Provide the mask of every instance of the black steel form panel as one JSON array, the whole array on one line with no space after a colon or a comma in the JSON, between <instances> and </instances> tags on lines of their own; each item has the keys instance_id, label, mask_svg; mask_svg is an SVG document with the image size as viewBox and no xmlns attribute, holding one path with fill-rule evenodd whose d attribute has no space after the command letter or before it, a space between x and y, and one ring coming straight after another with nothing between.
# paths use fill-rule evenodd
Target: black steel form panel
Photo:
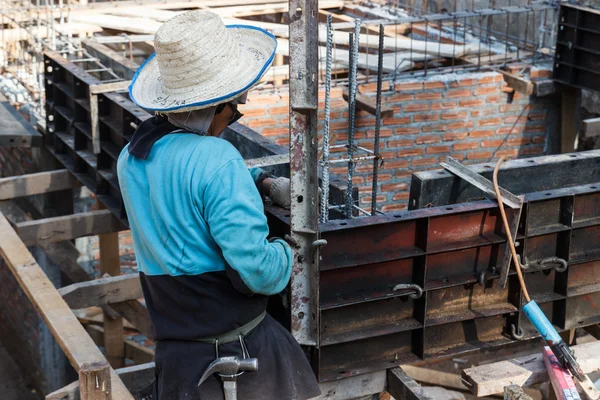
<instances>
[{"instance_id":1,"label":"black steel form panel","mask_svg":"<svg viewBox=\"0 0 600 400\"><path fill-rule=\"evenodd\" d=\"M555 81L575 87L600 91L600 10L585 7L562 3L560 7L553 75Z\"/></svg>"},{"instance_id":2,"label":"black steel form panel","mask_svg":"<svg viewBox=\"0 0 600 400\"><path fill-rule=\"evenodd\" d=\"M496 201L482 201L414 210L408 212L330 222L320 226L321 236L329 242L321 251L320 276L321 348L314 351L314 364L320 380L325 381L398 365L512 342L511 325L523 329L526 338L538 336L520 309L524 302L514 269L511 269L507 289L502 289L496 284L506 241ZM593 324L600 320L600 252L600 183L526 194L518 236L518 252L530 265L525 278L532 296L559 330ZM566 272L557 272L549 265L541 266L537 263L540 259L555 256L570 262ZM424 289L423 297L416 299L407 296L408 291L392 291L396 284L416 284ZM286 231L288 217L272 208L271 213L277 217L272 226ZM479 283L483 272L487 281Z\"/></svg>"}]
</instances>

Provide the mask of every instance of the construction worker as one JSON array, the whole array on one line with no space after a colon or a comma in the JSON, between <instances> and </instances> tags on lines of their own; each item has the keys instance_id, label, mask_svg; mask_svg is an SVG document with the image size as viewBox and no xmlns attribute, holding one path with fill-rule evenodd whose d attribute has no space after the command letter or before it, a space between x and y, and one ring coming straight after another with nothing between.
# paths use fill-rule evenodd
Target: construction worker
<instances>
[{"instance_id":1,"label":"construction worker","mask_svg":"<svg viewBox=\"0 0 600 400\"><path fill-rule=\"evenodd\" d=\"M157 114L139 126L118 159L118 177L129 221L145 299L151 318L156 346L156 379L154 399L165 400L193 399L223 399L222 381L216 375L198 387L200 377L212 361L223 356L254 357L260 362L258 372L245 372L236 379L240 399L308 399L320 393L314 374L301 348L289 332L265 312L268 296L280 293L288 285L292 264L292 250L283 239L266 240L269 233L261 196L268 195L274 203L290 207L289 179L272 177L258 169L249 171L237 149L219 136L226 127L242 117L236 106L245 101L247 91L258 83L269 67L275 55L276 39L264 30L249 26L225 26L216 13L192 11L177 16L163 24L157 32L154 43L156 51L138 70L130 87L130 96L136 104Z\"/></svg>"}]
</instances>

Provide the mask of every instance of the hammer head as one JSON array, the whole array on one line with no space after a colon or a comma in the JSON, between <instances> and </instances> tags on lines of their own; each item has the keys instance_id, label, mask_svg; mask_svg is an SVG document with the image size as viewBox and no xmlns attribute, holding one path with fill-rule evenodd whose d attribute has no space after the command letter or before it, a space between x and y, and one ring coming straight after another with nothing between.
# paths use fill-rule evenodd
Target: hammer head
<instances>
[{"instance_id":1,"label":"hammer head","mask_svg":"<svg viewBox=\"0 0 600 400\"><path fill-rule=\"evenodd\" d=\"M258 371L258 361L256 358L240 359L237 357L222 357L213 361L206 370L199 381L198 386L199 386L210 376L215 373L218 373L223 376L232 376L237 374L242 371Z\"/></svg>"}]
</instances>

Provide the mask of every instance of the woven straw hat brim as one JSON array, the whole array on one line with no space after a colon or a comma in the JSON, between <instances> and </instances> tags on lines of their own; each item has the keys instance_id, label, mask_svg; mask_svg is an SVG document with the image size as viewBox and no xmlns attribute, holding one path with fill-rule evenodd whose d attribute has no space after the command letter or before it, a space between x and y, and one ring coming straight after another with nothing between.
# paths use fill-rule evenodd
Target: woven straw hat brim
<instances>
[{"instance_id":1,"label":"woven straw hat brim","mask_svg":"<svg viewBox=\"0 0 600 400\"><path fill-rule=\"evenodd\" d=\"M206 108L233 100L259 83L262 76L266 73L274 58L277 45L277 40L272 34L260 28L243 25L228 25L228 29L240 46L237 60L233 60L209 80L204 80L202 76L194 76L193 70L182 74L182 86L175 89L166 87L163 83L155 53L146 60L135 74L129 87L130 98L139 106L148 110L160 112L182 112ZM181 68L186 68L184 63ZM189 81L188 85L185 80Z\"/></svg>"}]
</instances>

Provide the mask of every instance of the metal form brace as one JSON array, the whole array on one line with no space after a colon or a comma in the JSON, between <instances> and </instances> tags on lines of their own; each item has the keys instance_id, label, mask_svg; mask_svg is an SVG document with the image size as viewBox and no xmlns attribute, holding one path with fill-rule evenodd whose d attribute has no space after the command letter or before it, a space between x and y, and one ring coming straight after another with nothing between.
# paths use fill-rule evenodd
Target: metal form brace
<instances>
[{"instance_id":1,"label":"metal form brace","mask_svg":"<svg viewBox=\"0 0 600 400\"><path fill-rule=\"evenodd\" d=\"M448 156L446 163L439 163L443 167L476 187L486 194L488 198L496 199L496 196L493 183L489 180L481 175L473 171L456 160ZM516 211L511 221L510 234L515 242L516 240L524 200L523 196L517 196L502 188L499 188L503 198L503 203ZM509 246L506 246L503 257L499 283L502 289L506 287L510 264L510 259L511 255Z\"/></svg>"}]
</instances>

